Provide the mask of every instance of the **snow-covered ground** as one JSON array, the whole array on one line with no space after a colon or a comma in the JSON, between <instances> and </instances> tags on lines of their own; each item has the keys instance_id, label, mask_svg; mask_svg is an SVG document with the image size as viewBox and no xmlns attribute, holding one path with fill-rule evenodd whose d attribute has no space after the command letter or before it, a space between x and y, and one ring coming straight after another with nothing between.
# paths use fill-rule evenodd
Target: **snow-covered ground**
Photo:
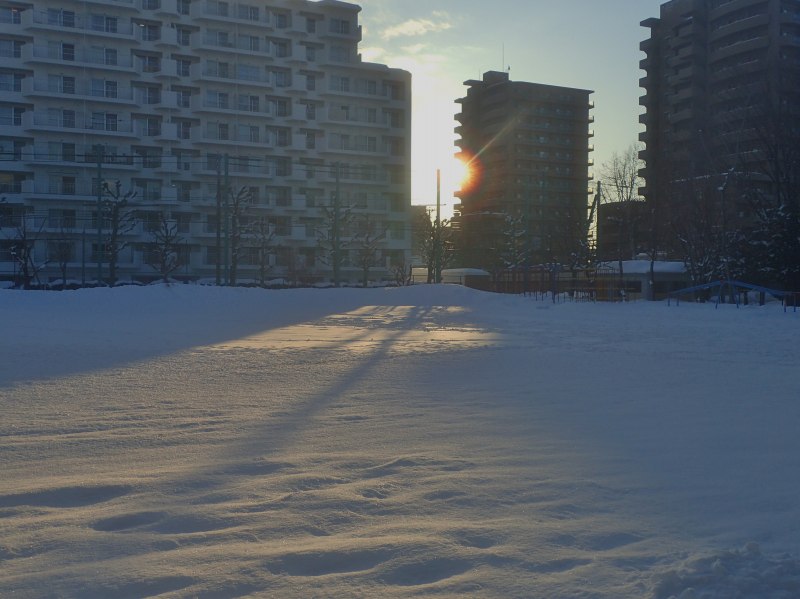
<instances>
[{"instance_id":1,"label":"snow-covered ground","mask_svg":"<svg viewBox=\"0 0 800 599\"><path fill-rule=\"evenodd\" d=\"M717 598L798 599L800 587L800 315L780 308L700 305L551 303L443 286L367 290L345 289L272 291L175 286L50 292L0 292L0 596L18 598L383 598L402 597L539 598Z\"/></svg>"}]
</instances>

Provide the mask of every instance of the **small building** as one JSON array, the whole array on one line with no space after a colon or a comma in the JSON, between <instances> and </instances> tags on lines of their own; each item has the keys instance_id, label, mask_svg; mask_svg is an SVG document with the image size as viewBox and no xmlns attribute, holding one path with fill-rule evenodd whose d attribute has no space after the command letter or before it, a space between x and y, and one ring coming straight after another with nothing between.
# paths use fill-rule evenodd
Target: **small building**
<instances>
[{"instance_id":1,"label":"small building","mask_svg":"<svg viewBox=\"0 0 800 599\"><path fill-rule=\"evenodd\" d=\"M690 277L683 262L658 260L653 263L653 271L654 285L650 284L651 262L648 258L622 261L622 272L620 276L619 261L600 263L597 268L596 285L597 299L601 301L617 301L621 299L632 300L638 299L655 300L665 299L670 292L685 288L691 285Z\"/></svg>"}]
</instances>

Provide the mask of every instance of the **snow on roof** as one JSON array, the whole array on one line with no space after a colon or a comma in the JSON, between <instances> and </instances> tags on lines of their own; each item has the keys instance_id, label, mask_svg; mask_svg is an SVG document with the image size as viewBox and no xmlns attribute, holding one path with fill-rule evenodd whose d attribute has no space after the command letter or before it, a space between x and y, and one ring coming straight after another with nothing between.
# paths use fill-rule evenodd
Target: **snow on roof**
<instances>
[{"instance_id":1,"label":"snow on roof","mask_svg":"<svg viewBox=\"0 0 800 599\"><path fill-rule=\"evenodd\" d=\"M449 275L452 276L490 276L490 273L484 270L475 268L454 268L452 269L446 269L442 270L442 275L445 276Z\"/></svg>"}]
</instances>

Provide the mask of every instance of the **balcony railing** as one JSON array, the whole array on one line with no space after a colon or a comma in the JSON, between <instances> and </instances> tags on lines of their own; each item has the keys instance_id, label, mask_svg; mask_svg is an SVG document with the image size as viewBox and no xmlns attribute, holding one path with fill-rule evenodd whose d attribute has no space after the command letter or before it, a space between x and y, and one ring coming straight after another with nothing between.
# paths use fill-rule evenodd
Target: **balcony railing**
<instances>
[{"instance_id":1,"label":"balcony railing","mask_svg":"<svg viewBox=\"0 0 800 599\"><path fill-rule=\"evenodd\" d=\"M103 35L118 36L133 36L133 25L129 22L122 22L119 18L115 21L108 21L104 19L100 21L93 20L92 17L78 14L65 19L63 14L53 14L43 10L33 10L31 19L33 24L51 27L56 27L76 29Z\"/></svg>"}]
</instances>

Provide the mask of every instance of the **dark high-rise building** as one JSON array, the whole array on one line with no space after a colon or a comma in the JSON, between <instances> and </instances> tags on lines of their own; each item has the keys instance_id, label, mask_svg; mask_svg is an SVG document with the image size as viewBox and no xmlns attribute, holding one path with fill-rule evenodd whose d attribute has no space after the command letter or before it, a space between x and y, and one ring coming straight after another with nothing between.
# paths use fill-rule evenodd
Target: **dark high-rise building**
<instances>
[{"instance_id":1,"label":"dark high-rise building","mask_svg":"<svg viewBox=\"0 0 800 599\"><path fill-rule=\"evenodd\" d=\"M510 266L521 266L520 258L529 264L571 261L585 244L588 197L590 137L590 91L525 82L511 82L507 72L486 72L482 79L464 82L469 88L466 96L456 101L463 107L457 116L460 156L472 164L473 183L455 195L462 201L456 207L455 223L461 230L458 239L459 262L464 266L494 269Z\"/></svg>"},{"instance_id":2,"label":"dark high-rise building","mask_svg":"<svg viewBox=\"0 0 800 599\"><path fill-rule=\"evenodd\" d=\"M640 65L647 75L640 80L645 92L640 101L647 111L639 118L646 128L639 138L646 146L640 156L647 163L642 173L646 180L645 196L649 199L668 195L669 184L713 178L715 187L724 186L728 172L741 173L763 172L765 139L774 133L776 127L798 127L798 69L800 65L800 0L672 0L661 5L660 17L643 21L642 25L650 29L650 38L640 44L646 55Z\"/></svg>"}]
</instances>

